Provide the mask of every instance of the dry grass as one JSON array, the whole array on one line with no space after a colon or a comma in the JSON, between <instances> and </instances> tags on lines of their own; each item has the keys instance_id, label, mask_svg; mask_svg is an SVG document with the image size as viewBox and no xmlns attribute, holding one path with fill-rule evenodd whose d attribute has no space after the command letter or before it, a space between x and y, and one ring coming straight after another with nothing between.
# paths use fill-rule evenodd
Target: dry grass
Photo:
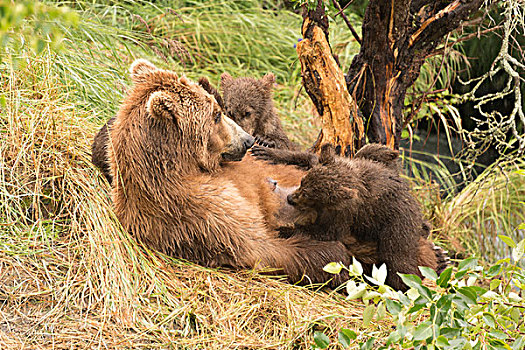
<instances>
[{"instance_id":1,"label":"dry grass","mask_svg":"<svg viewBox=\"0 0 525 350\"><path fill-rule=\"evenodd\" d=\"M345 300L339 295L305 289L247 271L215 271L156 255L138 246L120 227L112 212L108 186L89 161L90 144L98 125L90 121L94 116L70 102L69 88L53 68L52 55L28 58L26 66L15 70L5 63L1 68L1 91L6 100L0 109L0 349L122 348L244 348L306 348L310 346L314 329L323 329L335 339L341 327L357 330L361 324L362 306ZM375 325L367 331L380 333L382 326Z\"/></svg>"}]
</instances>

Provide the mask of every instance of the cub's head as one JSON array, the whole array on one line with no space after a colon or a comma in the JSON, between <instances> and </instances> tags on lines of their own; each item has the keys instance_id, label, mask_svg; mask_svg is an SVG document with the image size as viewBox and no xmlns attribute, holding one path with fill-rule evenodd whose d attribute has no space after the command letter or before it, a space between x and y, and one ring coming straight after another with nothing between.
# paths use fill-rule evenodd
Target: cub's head
<instances>
[{"instance_id":1,"label":"cub's head","mask_svg":"<svg viewBox=\"0 0 525 350\"><path fill-rule=\"evenodd\" d=\"M257 123L262 121L267 112L273 108L272 95L272 89L275 79L273 74L269 73L259 80L253 78L243 77L234 79L227 73L221 74L221 87L223 94L224 104L227 115L249 133L253 135Z\"/></svg>"},{"instance_id":2,"label":"cub's head","mask_svg":"<svg viewBox=\"0 0 525 350\"><path fill-rule=\"evenodd\" d=\"M352 169L345 160L335 156L335 152L333 146L329 145L322 146L321 154L319 158L319 164L313 168L302 178L301 183L298 189L287 197L288 203L299 210L306 211L313 211L319 214L324 211L343 211L358 205L360 195L365 190L364 185L361 179L354 175Z\"/></svg>"},{"instance_id":3,"label":"cub's head","mask_svg":"<svg viewBox=\"0 0 525 350\"><path fill-rule=\"evenodd\" d=\"M129 148L129 156L138 158L150 166L161 169L196 169L209 172L217 169L221 161L236 161L241 159L255 140L224 114L215 99L200 86L183 76L179 77L176 73L158 68L148 61L139 59L132 64L130 71L134 85L121 107L117 118L116 129L112 136L117 136L120 132L124 134L123 146Z\"/></svg>"}]
</instances>

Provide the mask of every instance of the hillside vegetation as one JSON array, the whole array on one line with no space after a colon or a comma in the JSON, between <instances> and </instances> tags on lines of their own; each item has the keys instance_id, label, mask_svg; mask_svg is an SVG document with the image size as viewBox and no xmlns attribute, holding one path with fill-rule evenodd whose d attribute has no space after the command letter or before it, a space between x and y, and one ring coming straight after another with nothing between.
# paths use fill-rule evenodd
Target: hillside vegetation
<instances>
[{"instance_id":1,"label":"hillside vegetation","mask_svg":"<svg viewBox=\"0 0 525 350\"><path fill-rule=\"evenodd\" d=\"M314 344L313 333L320 330L335 340L341 327L353 330L358 334L353 346L369 337L387 337L393 325L389 319L362 326L363 303L345 300L343 294L293 286L274 278L264 277L249 271L212 270L159 255L139 246L121 228L112 211L109 186L90 162L90 146L94 135L104 122L115 114L123 95L130 83L127 70L135 58L147 58L159 66L181 72L194 79L204 75L217 85L221 73L226 71L235 76L247 75L259 77L270 71L276 74L275 102L287 132L300 144L309 145L317 135L315 116L310 102L300 87L300 73L294 46L300 36L301 17L291 11L262 8L266 1L181 1L169 2L115 1L47 1L33 13L14 13L15 31L3 31L0 61L0 349L139 348L149 349L188 348L216 349L307 348ZM413 180L424 201L427 213L439 229L447 228L445 238L473 242L472 231L491 238L500 233L514 234L514 224L524 221L525 178L522 163L515 162L487 173L482 186L470 186L454 199L441 199L438 191L422 177ZM342 64L348 64L358 47L341 23L333 23L331 42ZM71 7L70 11L55 10L57 5ZM19 3L29 7L33 1Z\"/></svg>"}]
</instances>

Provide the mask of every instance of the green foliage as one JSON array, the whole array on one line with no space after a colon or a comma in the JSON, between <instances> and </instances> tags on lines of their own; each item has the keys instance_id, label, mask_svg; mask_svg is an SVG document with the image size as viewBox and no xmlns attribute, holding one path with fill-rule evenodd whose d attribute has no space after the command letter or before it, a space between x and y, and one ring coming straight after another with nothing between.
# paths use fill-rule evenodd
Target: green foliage
<instances>
[{"instance_id":1,"label":"green foliage","mask_svg":"<svg viewBox=\"0 0 525 350\"><path fill-rule=\"evenodd\" d=\"M27 45L39 54L49 45L54 50L61 49L63 33L56 24L58 22L67 26L75 26L78 22L78 14L66 7L60 7L48 6L40 2L25 0L14 3L9 0L0 0L0 52L12 47L15 51L23 46Z\"/></svg>"},{"instance_id":2,"label":"green foliage","mask_svg":"<svg viewBox=\"0 0 525 350\"><path fill-rule=\"evenodd\" d=\"M428 349L522 349L525 345L525 326L523 322L523 316L525 309L525 271L518 264L524 258L525 238L517 244L508 236L500 236L502 240L512 248L512 259L506 258L489 267L479 266L477 258L472 257L459 262L457 268L449 267L438 276L429 268L420 267L422 275L436 283L437 288L430 288L424 285L419 277L412 275L399 275L410 288L406 293L397 292L384 285L386 269L373 267L372 277L363 276L361 264L355 260L347 269L358 282L352 280L347 283L348 299L361 298L367 305L363 313L363 322L366 327L374 318L378 321L384 317L385 305L395 324L395 330L377 345L377 349L402 348ZM344 347L348 347L352 333L347 337L339 337L340 344ZM375 337L370 337L367 341L361 344L361 349L365 348L368 342L376 343ZM365 278L371 282L373 287L364 283Z\"/></svg>"},{"instance_id":3,"label":"green foliage","mask_svg":"<svg viewBox=\"0 0 525 350\"><path fill-rule=\"evenodd\" d=\"M457 238L467 249L467 253L475 253L481 255L483 261L491 263L511 254L511 249L498 238L498 234L507 233L514 241L519 241L525 236L520 226L525 220L525 175L523 171L525 164L524 160L516 159L511 161L501 162L494 164L489 167L473 181L467 184L460 193L447 199L443 214L444 225L442 229Z\"/></svg>"}]
</instances>

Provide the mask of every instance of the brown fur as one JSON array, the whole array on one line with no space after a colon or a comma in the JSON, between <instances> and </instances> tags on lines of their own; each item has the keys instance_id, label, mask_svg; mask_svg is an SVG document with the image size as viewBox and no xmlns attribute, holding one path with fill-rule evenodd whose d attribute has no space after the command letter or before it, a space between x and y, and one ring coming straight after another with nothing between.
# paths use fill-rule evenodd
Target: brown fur
<instances>
[{"instance_id":1,"label":"brown fur","mask_svg":"<svg viewBox=\"0 0 525 350\"><path fill-rule=\"evenodd\" d=\"M278 149L267 147L260 145L255 145L251 150L251 154L257 159L266 161L272 164L281 164L294 165L302 169L308 170L319 164L319 159L316 154L306 151L300 151L284 149ZM390 168L399 170L399 152L391 149L380 144L369 144L362 147L356 154L354 158L366 159L378 162L383 164Z\"/></svg>"},{"instance_id":2,"label":"brown fur","mask_svg":"<svg viewBox=\"0 0 525 350\"><path fill-rule=\"evenodd\" d=\"M224 104L227 115L246 131L266 144L276 148L285 149L295 149L294 145L288 138L284 132L279 118L275 111L272 98L272 88L275 81L274 75L269 73L259 80L247 77L243 77L234 79L227 72L221 75L221 87L223 94Z\"/></svg>"},{"instance_id":3,"label":"brown fur","mask_svg":"<svg viewBox=\"0 0 525 350\"><path fill-rule=\"evenodd\" d=\"M290 237L302 231L300 227L295 227L295 222L315 222L316 216L312 217L312 211L302 212L287 202L287 197L296 190L299 186L287 187L281 187L276 180L268 179L268 186L279 198L279 209L275 214L274 219L278 224L281 237ZM424 266L432 268L439 274L448 266L448 258L442 249L434 245L431 241L427 240L431 226L428 222L424 222L420 237L418 243L418 266ZM360 262L364 264L367 271L371 271L372 264L379 265L380 261L377 250L377 242L358 241L350 232L341 237L341 241L347 248L350 256L357 258Z\"/></svg>"},{"instance_id":4,"label":"brown fur","mask_svg":"<svg viewBox=\"0 0 525 350\"><path fill-rule=\"evenodd\" d=\"M265 209L259 204L263 198L272 198L261 192L253 196L246 193L251 186L256 187L274 171L258 172L253 160L220 164L225 160L238 160L254 140L227 118L221 115L221 109L215 100L198 85L172 72L158 69L146 61L140 60L132 65L131 73L134 84L122 104L110 133L109 155L113 179L113 198L116 214L124 228L140 241L152 248L172 256L189 260L207 266L229 266L235 268L271 268L286 274L293 283L302 280L304 273L311 282L324 282L333 277L321 270L324 265L333 261L348 263L349 257L343 244L339 242L320 241L301 235L281 239L275 230L270 229L265 217ZM278 180L292 184L297 182L297 178L283 176ZM337 277L335 283L342 282Z\"/></svg>"},{"instance_id":5,"label":"brown fur","mask_svg":"<svg viewBox=\"0 0 525 350\"><path fill-rule=\"evenodd\" d=\"M360 242L372 242L377 244L378 263L386 263L388 270L387 284L397 289L405 290L406 287L397 273L409 273L421 276L418 266L419 262L419 241L423 234L424 222L419 205L410 192L408 184L400 178L397 170L380 162L359 158L351 160L334 156L333 146L324 147L320 159L321 165L316 166L302 179L300 187L288 197L288 202L307 215L302 214L306 220L297 222L299 228L305 233L317 239L322 239L343 241L350 238L355 239Z\"/></svg>"},{"instance_id":6,"label":"brown fur","mask_svg":"<svg viewBox=\"0 0 525 350\"><path fill-rule=\"evenodd\" d=\"M109 130L112 126L116 118L117 117L112 117L103 125L96 135L93 142L91 155L93 164L99 168L106 179L111 184L113 179L111 175L107 148L109 136ZM219 106L224 107L222 98L217 90L210 83L206 78L202 77L198 81L205 91L214 96Z\"/></svg>"}]
</instances>

